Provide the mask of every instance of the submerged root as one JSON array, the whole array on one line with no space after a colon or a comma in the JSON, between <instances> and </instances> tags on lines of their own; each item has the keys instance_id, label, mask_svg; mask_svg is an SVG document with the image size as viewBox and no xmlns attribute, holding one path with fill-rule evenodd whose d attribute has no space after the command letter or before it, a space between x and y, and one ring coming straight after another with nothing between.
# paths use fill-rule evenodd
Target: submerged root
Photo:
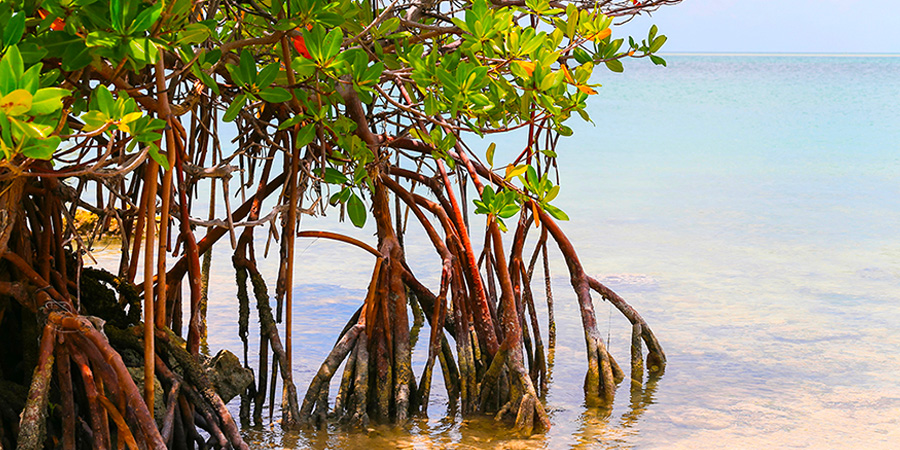
<instances>
[{"instance_id":1,"label":"submerged root","mask_svg":"<svg viewBox=\"0 0 900 450\"><path fill-rule=\"evenodd\" d=\"M530 394L526 394L520 403L515 423L515 430L528 437L536 431L544 431L550 429L550 424L549 419L543 405L538 398Z\"/></svg>"},{"instance_id":2,"label":"submerged root","mask_svg":"<svg viewBox=\"0 0 900 450\"><path fill-rule=\"evenodd\" d=\"M299 412L300 423L322 425L324 421L328 398L328 387L331 379L341 364L353 348L358 336L364 329L363 325L357 324L346 333L334 347L311 382ZM312 414L315 406L316 413Z\"/></svg>"}]
</instances>

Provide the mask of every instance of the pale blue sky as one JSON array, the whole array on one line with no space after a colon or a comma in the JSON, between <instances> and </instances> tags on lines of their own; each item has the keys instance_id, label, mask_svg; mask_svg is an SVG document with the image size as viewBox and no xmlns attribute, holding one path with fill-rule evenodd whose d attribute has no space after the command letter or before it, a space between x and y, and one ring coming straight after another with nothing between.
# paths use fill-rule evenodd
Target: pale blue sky
<instances>
[{"instance_id":1,"label":"pale blue sky","mask_svg":"<svg viewBox=\"0 0 900 450\"><path fill-rule=\"evenodd\" d=\"M685 0L680 4L660 9L651 17L639 17L623 29L636 37L643 36L654 22L669 39L662 52L741 52L814 53L900 53L900 1L894 0Z\"/></svg>"}]
</instances>

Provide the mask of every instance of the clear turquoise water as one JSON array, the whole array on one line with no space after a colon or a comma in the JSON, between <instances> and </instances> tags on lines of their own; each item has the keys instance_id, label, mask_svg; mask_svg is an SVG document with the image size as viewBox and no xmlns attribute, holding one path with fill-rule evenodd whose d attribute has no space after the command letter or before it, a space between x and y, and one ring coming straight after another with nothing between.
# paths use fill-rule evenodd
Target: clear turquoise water
<instances>
[{"instance_id":1,"label":"clear turquoise water","mask_svg":"<svg viewBox=\"0 0 900 450\"><path fill-rule=\"evenodd\" d=\"M247 437L258 446L338 448L899 448L900 436L900 198L900 58L674 55L665 69L640 60L627 65L625 74L599 73L596 80L604 85L589 104L596 127L574 121L575 135L559 144L562 188L557 202L573 219L563 226L579 249L585 268L611 285L645 316L667 351L670 363L663 378L632 395L624 384L611 411L584 408L581 386L586 365L578 313L560 256L552 262L559 340L547 404L554 426L548 434L524 440L511 438L489 421L444 417L446 394L435 391L429 419L416 420L407 430L373 429L365 433L310 433L283 435L274 428L247 430ZM361 302L373 263L368 255L334 242L298 241L295 295L295 374L301 396L343 324ZM239 352L233 276L228 245L218 247L210 297L210 346ZM609 334L612 353L622 362L628 361L629 323L596 298L598 321ZM436 286L439 262L429 247L410 244L408 256L416 273ZM304 229L334 228L335 216L322 219L303 218ZM495 159L521 151L524 142L504 139ZM273 287L278 262L275 250L262 267ZM372 228L357 231L345 223L337 228L373 243ZM425 243L419 230L411 229L408 243ZM419 347L413 359L421 362L425 351ZM257 248L261 253L266 241L260 236Z\"/></svg>"},{"instance_id":2,"label":"clear turquoise water","mask_svg":"<svg viewBox=\"0 0 900 450\"><path fill-rule=\"evenodd\" d=\"M671 56L668 69L633 64L622 76L604 76L600 99L592 114L599 127L577 128L563 182L572 187L560 195L574 218L569 232L585 237L581 258L599 274L632 273L653 279L652 288L629 293L631 286L620 288L656 327L669 352L670 365L655 394L655 400L624 442L641 447L728 447L895 448L900 445L900 378L897 374L900 340L894 333L900 326L900 194L900 58L738 56Z\"/></svg>"}]
</instances>

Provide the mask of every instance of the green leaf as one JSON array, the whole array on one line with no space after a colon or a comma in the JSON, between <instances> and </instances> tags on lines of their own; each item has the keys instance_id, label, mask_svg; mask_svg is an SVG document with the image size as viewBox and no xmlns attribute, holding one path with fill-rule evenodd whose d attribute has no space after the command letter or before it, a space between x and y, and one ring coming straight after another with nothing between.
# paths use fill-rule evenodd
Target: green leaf
<instances>
[{"instance_id":1,"label":"green leaf","mask_svg":"<svg viewBox=\"0 0 900 450\"><path fill-rule=\"evenodd\" d=\"M62 69L68 72L73 72L81 69L91 64L93 58L90 51L83 41L77 40L66 47L65 51L62 52Z\"/></svg>"},{"instance_id":2,"label":"green leaf","mask_svg":"<svg viewBox=\"0 0 900 450\"><path fill-rule=\"evenodd\" d=\"M346 187L342 189L338 195L338 201L341 203L346 203L350 198L353 193L351 189L348 187Z\"/></svg>"},{"instance_id":3,"label":"green leaf","mask_svg":"<svg viewBox=\"0 0 900 450\"><path fill-rule=\"evenodd\" d=\"M5 58L2 60L0 60L0 96L4 95L9 92L11 92L17 88L18 84L17 80L15 80L11 73L11 69L8 64L6 64Z\"/></svg>"},{"instance_id":4,"label":"green leaf","mask_svg":"<svg viewBox=\"0 0 900 450\"><path fill-rule=\"evenodd\" d=\"M8 48L6 53L0 61L0 88L4 94L12 91L16 89L24 71L24 64L18 49L16 45L13 45Z\"/></svg>"},{"instance_id":5,"label":"green leaf","mask_svg":"<svg viewBox=\"0 0 900 450\"><path fill-rule=\"evenodd\" d=\"M348 188L344 188L344 190L342 190L332 195L328 200L329 204L333 206L340 202L340 198L341 194Z\"/></svg>"},{"instance_id":6,"label":"green leaf","mask_svg":"<svg viewBox=\"0 0 900 450\"><path fill-rule=\"evenodd\" d=\"M135 134L135 132L139 127L140 123L134 124L136 128L132 130L132 123L139 119L143 114L140 112L133 112L124 115L118 123L117 127L122 131L129 134Z\"/></svg>"},{"instance_id":7,"label":"green leaf","mask_svg":"<svg viewBox=\"0 0 900 450\"><path fill-rule=\"evenodd\" d=\"M31 141L29 145L24 146L22 149L22 153L25 157L44 160L49 160L58 148L61 142L61 138L58 136L52 136L46 139L36 139Z\"/></svg>"},{"instance_id":8,"label":"green leaf","mask_svg":"<svg viewBox=\"0 0 900 450\"><path fill-rule=\"evenodd\" d=\"M129 53L134 61L140 64L141 67L147 64L154 64L158 55L158 51L155 45L147 38L131 39L128 44Z\"/></svg>"},{"instance_id":9,"label":"green leaf","mask_svg":"<svg viewBox=\"0 0 900 450\"><path fill-rule=\"evenodd\" d=\"M649 50L650 53L654 53L660 50L667 40L666 36L664 35L660 35L653 40Z\"/></svg>"},{"instance_id":10,"label":"green leaf","mask_svg":"<svg viewBox=\"0 0 900 450\"><path fill-rule=\"evenodd\" d=\"M592 61L591 55L584 50L580 48L575 48L573 53L575 58L580 64L584 64Z\"/></svg>"},{"instance_id":11,"label":"green leaf","mask_svg":"<svg viewBox=\"0 0 900 450\"><path fill-rule=\"evenodd\" d=\"M488 214L491 212L489 211L483 201L478 200L473 200L473 202L476 206L476 210L473 212L476 214Z\"/></svg>"},{"instance_id":12,"label":"green leaf","mask_svg":"<svg viewBox=\"0 0 900 450\"><path fill-rule=\"evenodd\" d=\"M650 59L654 64L658 65L667 66L667 65L666 61L662 58L658 56L654 55L650 55Z\"/></svg>"},{"instance_id":13,"label":"green leaf","mask_svg":"<svg viewBox=\"0 0 900 450\"><path fill-rule=\"evenodd\" d=\"M333 184L344 184L349 181L347 177L341 172L336 169L329 167L327 167L324 174L322 178L326 183Z\"/></svg>"},{"instance_id":14,"label":"green leaf","mask_svg":"<svg viewBox=\"0 0 900 450\"><path fill-rule=\"evenodd\" d=\"M503 218L508 218L513 216L520 212L520 206L515 203L505 205L498 213L498 217L499 216Z\"/></svg>"},{"instance_id":15,"label":"green leaf","mask_svg":"<svg viewBox=\"0 0 900 450\"><path fill-rule=\"evenodd\" d=\"M315 72L316 68L315 63L311 60L301 57L295 57L292 61L292 68L294 69L297 80L304 80L308 78Z\"/></svg>"},{"instance_id":16,"label":"green leaf","mask_svg":"<svg viewBox=\"0 0 900 450\"><path fill-rule=\"evenodd\" d=\"M259 73L257 84L257 88L263 89L271 85L275 79L279 72L280 67L280 63L271 63L262 69Z\"/></svg>"},{"instance_id":17,"label":"green leaf","mask_svg":"<svg viewBox=\"0 0 900 450\"><path fill-rule=\"evenodd\" d=\"M492 142L489 146L486 153L486 157L490 167L493 167L493 159L496 147L496 144Z\"/></svg>"},{"instance_id":18,"label":"green leaf","mask_svg":"<svg viewBox=\"0 0 900 450\"><path fill-rule=\"evenodd\" d=\"M605 62L606 65L608 69L614 72L619 73L623 72L624 71L624 67L621 61L619 60L610 60Z\"/></svg>"},{"instance_id":19,"label":"green leaf","mask_svg":"<svg viewBox=\"0 0 900 450\"><path fill-rule=\"evenodd\" d=\"M60 88L44 88L39 90L34 94L29 114L34 115L48 114L56 111L62 108L62 98L69 95L70 91Z\"/></svg>"},{"instance_id":20,"label":"green leaf","mask_svg":"<svg viewBox=\"0 0 900 450\"><path fill-rule=\"evenodd\" d=\"M115 48L121 41L121 37L105 31L92 31L87 36L85 43L88 47L92 47Z\"/></svg>"},{"instance_id":21,"label":"green leaf","mask_svg":"<svg viewBox=\"0 0 900 450\"><path fill-rule=\"evenodd\" d=\"M81 116L81 120L85 122L85 125L83 129L84 132L91 132L98 129L103 127L109 120L109 118L105 113L96 110L92 110L87 112Z\"/></svg>"},{"instance_id":22,"label":"green leaf","mask_svg":"<svg viewBox=\"0 0 900 450\"><path fill-rule=\"evenodd\" d=\"M37 63L24 72L18 87L24 89L34 96L41 83L40 74L43 64L41 63Z\"/></svg>"},{"instance_id":23,"label":"green leaf","mask_svg":"<svg viewBox=\"0 0 900 450\"><path fill-rule=\"evenodd\" d=\"M248 83L242 79L241 71L237 65L229 64L225 64L225 67L231 76L233 82L241 87Z\"/></svg>"},{"instance_id":24,"label":"green leaf","mask_svg":"<svg viewBox=\"0 0 900 450\"><path fill-rule=\"evenodd\" d=\"M542 201L547 202L549 202L556 198L560 190L560 186L556 185L551 188L548 192L546 196L542 199Z\"/></svg>"},{"instance_id":25,"label":"green leaf","mask_svg":"<svg viewBox=\"0 0 900 450\"><path fill-rule=\"evenodd\" d=\"M204 68L210 68L208 67L216 63L220 60L222 53L220 49L216 48L206 53L203 59Z\"/></svg>"},{"instance_id":26,"label":"green leaf","mask_svg":"<svg viewBox=\"0 0 900 450\"><path fill-rule=\"evenodd\" d=\"M285 18L278 21L274 26L275 29L279 31L287 31L292 30L298 27L302 24L302 19L298 18L290 19Z\"/></svg>"},{"instance_id":27,"label":"green leaf","mask_svg":"<svg viewBox=\"0 0 900 450\"><path fill-rule=\"evenodd\" d=\"M526 171L526 179L531 191L537 193L536 191L538 186L538 180L537 173L533 166L528 165Z\"/></svg>"},{"instance_id":28,"label":"green leaf","mask_svg":"<svg viewBox=\"0 0 900 450\"><path fill-rule=\"evenodd\" d=\"M33 64L38 62L50 53L46 48L37 45L32 42L25 42L18 45L21 56L23 60L26 64Z\"/></svg>"},{"instance_id":29,"label":"green leaf","mask_svg":"<svg viewBox=\"0 0 900 450\"><path fill-rule=\"evenodd\" d=\"M208 27L198 23L193 23L186 26L183 30L178 33L178 39L177 43L180 45L187 44L196 44L204 41L210 37L210 31ZM162 4L160 2L156 4Z\"/></svg>"},{"instance_id":30,"label":"green leaf","mask_svg":"<svg viewBox=\"0 0 900 450\"><path fill-rule=\"evenodd\" d=\"M135 141L151 144L161 140L162 136L161 133L149 132L145 132L134 136Z\"/></svg>"},{"instance_id":31,"label":"green leaf","mask_svg":"<svg viewBox=\"0 0 900 450\"><path fill-rule=\"evenodd\" d=\"M560 209L551 205L547 204L542 204L544 210L548 212L551 216L559 220L564 221L568 221L569 217Z\"/></svg>"},{"instance_id":32,"label":"green leaf","mask_svg":"<svg viewBox=\"0 0 900 450\"><path fill-rule=\"evenodd\" d=\"M149 154L153 160L166 170L170 169L167 157L160 153L160 148L154 143L148 143L149 150Z\"/></svg>"},{"instance_id":33,"label":"green leaf","mask_svg":"<svg viewBox=\"0 0 900 450\"><path fill-rule=\"evenodd\" d=\"M271 87L263 90L259 92L259 96L264 100L270 103L281 103L289 101L292 99L291 93L287 89L279 87Z\"/></svg>"},{"instance_id":34,"label":"green leaf","mask_svg":"<svg viewBox=\"0 0 900 450\"><path fill-rule=\"evenodd\" d=\"M364 71L363 75L360 80L359 79L360 84L373 84L377 83L380 79L381 75L384 70L384 64L380 62L376 62L376 63L369 67Z\"/></svg>"},{"instance_id":35,"label":"green leaf","mask_svg":"<svg viewBox=\"0 0 900 450\"><path fill-rule=\"evenodd\" d=\"M304 115L296 115L280 123L278 127L279 130L283 130L293 126L297 124L304 119Z\"/></svg>"},{"instance_id":36,"label":"green leaf","mask_svg":"<svg viewBox=\"0 0 900 450\"><path fill-rule=\"evenodd\" d=\"M17 43L21 40L25 27L26 14L22 11L18 11L6 24L3 33L3 40L4 46L9 46Z\"/></svg>"},{"instance_id":37,"label":"green leaf","mask_svg":"<svg viewBox=\"0 0 900 450\"><path fill-rule=\"evenodd\" d=\"M334 28L326 35L322 44L323 56L323 60L327 60L336 56L340 51L341 44L343 40L343 32L341 28Z\"/></svg>"},{"instance_id":38,"label":"green leaf","mask_svg":"<svg viewBox=\"0 0 900 450\"><path fill-rule=\"evenodd\" d=\"M246 95L242 95L238 96L227 109L224 114L222 120L226 122L230 122L234 120L237 116L245 104L246 100Z\"/></svg>"},{"instance_id":39,"label":"green leaf","mask_svg":"<svg viewBox=\"0 0 900 450\"><path fill-rule=\"evenodd\" d=\"M158 1L148 8L147 8L140 12L128 28L126 34L132 34L142 33L150 29L160 16L164 2L162 1ZM195 24L192 24L187 26L190 27Z\"/></svg>"},{"instance_id":40,"label":"green leaf","mask_svg":"<svg viewBox=\"0 0 900 450\"><path fill-rule=\"evenodd\" d=\"M310 144L315 138L315 128L314 124L310 123L300 129L297 135L296 142L296 147L301 148L306 146ZM297 117L302 117L300 116L294 116Z\"/></svg>"},{"instance_id":41,"label":"green leaf","mask_svg":"<svg viewBox=\"0 0 900 450\"><path fill-rule=\"evenodd\" d=\"M247 50L245 49L241 52L239 64L239 71L242 79L245 83L250 84L254 83L257 79L256 64L253 55Z\"/></svg>"},{"instance_id":42,"label":"green leaf","mask_svg":"<svg viewBox=\"0 0 900 450\"><path fill-rule=\"evenodd\" d=\"M94 94L96 101L97 108L109 117L113 117L114 113L113 111L115 102L111 93L105 85L101 85L95 89Z\"/></svg>"},{"instance_id":43,"label":"green leaf","mask_svg":"<svg viewBox=\"0 0 900 450\"><path fill-rule=\"evenodd\" d=\"M18 135L29 138L43 139L49 136L53 129L53 128L47 125L43 125L29 121L18 120L10 116L9 120L15 132L14 136Z\"/></svg>"},{"instance_id":44,"label":"green leaf","mask_svg":"<svg viewBox=\"0 0 900 450\"><path fill-rule=\"evenodd\" d=\"M195 64L191 66L191 70L193 74L199 78L203 83L203 84L212 89L215 94L219 96L218 84L207 74L203 71Z\"/></svg>"},{"instance_id":45,"label":"green leaf","mask_svg":"<svg viewBox=\"0 0 900 450\"><path fill-rule=\"evenodd\" d=\"M353 193L347 202L347 211L351 221L356 227L361 228L364 226L367 216L367 212L364 204L360 198L354 193Z\"/></svg>"},{"instance_id":46,"label":"green leaf","mask_svg":"<svg viewBox=\"0 0 900 450\"><path fill-rule=\"evenodd\" d=\"M122 2L124 0L111 0L109 8L110 8L110 15L112 28L116 31L123 32L125 28L125 24L123 7Z\"/></svg>"},{"instance_id":47,"label":"green leaf","mask_svg":"<svg viewBox=\"0 0 900 450\"><path fill-rule=\"evenodd\" d=\"M2 143L7 147L13 147L14 145L12 141L11 128L11 124L9 118L0 110L0 139L2 139Z\"/></svg>"},{"instance_id":48,"label":"green leaf","mask_svg":"<svg viewBox=\"0 0 900 450\"><path fill-rule=\"evenodd\" d=\"M488 206L492 205L495 198L495 194L492 186L488 185L484 187L482 193L481 198L484 204Z\"/></svg>"}]
</instances>

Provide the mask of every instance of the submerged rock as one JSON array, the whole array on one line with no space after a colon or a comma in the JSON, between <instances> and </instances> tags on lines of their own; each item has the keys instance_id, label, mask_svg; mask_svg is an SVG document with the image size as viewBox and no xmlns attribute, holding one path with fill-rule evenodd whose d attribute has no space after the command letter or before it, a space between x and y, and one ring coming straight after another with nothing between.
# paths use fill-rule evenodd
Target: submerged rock
<instances>
[{"instance_id":1,"label":"submerged rock","mask_svg":"<svg viewBox=\"0 0 900 450\"><path fill-rule=\"evenodd\" d=\"M253 371L242 366L240 361L237 356L227 350L220 350L205 366L207 374L217 393L226 404L232 399L237 396L242 392L254 381Z\"/></svg>"}]
</instances>

